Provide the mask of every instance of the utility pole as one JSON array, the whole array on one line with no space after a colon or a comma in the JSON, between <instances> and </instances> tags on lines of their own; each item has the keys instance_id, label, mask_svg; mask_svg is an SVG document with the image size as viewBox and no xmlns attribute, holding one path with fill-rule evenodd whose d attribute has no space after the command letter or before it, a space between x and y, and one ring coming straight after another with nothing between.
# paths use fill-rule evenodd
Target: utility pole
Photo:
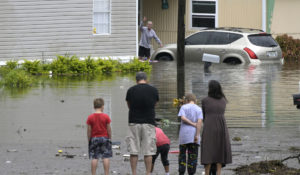
<instances>
[{"instance_id":1,"label":"utility pole","mask_svg":"<svg viewBox=\"0 0 300 175\"><path fill-rule=\"evenodd\" d=\"M184 52L185 48L185 25L184 21L186 8L186 0L178 0L178 21L177 40L177 96L178 98L182 98L184 96L185 92L185 72L184 68L185 64Z\"/></svg>"}]
</instances>

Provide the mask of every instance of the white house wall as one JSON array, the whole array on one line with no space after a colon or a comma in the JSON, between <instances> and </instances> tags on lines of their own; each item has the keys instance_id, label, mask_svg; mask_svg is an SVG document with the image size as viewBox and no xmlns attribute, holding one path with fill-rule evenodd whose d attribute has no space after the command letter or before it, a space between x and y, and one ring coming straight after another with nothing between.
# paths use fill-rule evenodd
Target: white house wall
<instances>
[{"instance_id":1,"label":"white house wall","mask_svg":"<svg viewBox=\"0 0 300 175\"><path fill-rule=\"evenodd\" d=\"M41 59L52 58L58 54L75 54L83 57L88 55L100 57L113 56L136 56L136 0L111 0L111 35L93 35L93 0L0 0L0 60L21 59Z\"/></svg>"}]
</instances>

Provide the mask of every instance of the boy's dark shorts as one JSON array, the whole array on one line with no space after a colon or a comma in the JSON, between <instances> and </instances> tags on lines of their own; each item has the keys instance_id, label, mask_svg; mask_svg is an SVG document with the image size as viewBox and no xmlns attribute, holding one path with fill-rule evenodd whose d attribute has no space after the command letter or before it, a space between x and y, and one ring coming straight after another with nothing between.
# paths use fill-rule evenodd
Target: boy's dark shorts
<instances>
[{"instance_id":1,"label":"boy's dark shorts","mask_svg":"<svg viewBox=\"0 0 300 175\"><path fill-rule=\"evenodd\" d=\"M150 48L146 48L142 46L139 46L139 50L138 55L140 57L145 57L149 58L150 56Z\"/></svg>"},{"instance_id":2,"label":"boy's dark shorts","mask_svg":"<svg viewBox=\"0 0 300 175\"><path fill-rule=\"evenodd\" d=\"M111 158L112 156L112 144L110 140L108 138L104 137L96 137L92 138L89 144L89 158L92 159L97 159L102 158L100 159Z\"/></svg>"}]
</instances>

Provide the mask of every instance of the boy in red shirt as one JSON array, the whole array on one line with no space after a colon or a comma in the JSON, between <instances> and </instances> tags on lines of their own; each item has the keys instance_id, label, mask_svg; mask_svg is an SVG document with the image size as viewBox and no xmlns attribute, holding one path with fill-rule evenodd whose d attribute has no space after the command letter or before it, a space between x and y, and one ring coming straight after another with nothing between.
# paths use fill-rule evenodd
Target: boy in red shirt
<instances>
[{"instance_id":1,"label":"boy in red shirt","mask_svg":"<svg viewBox=\"0 0 300 175\"><path fill-rule=\"evenodd\" d=\"M156 155L153 155L152 160L152 164L151 173L153 172L154 166L155 161L159 154L161 154L161 160L165 170L166 175L169 175L169 166L168 155L170 148L170 141L169 139L160 128L156 127L155 126L156 134L156 142L157 150Z\"/></svg>"},{"instance_id":2,"label":"boy in red shirt","mask_svg":"<svg viewBox=\"0 0 300 175\"><path fill-rule=\"evenodd\" d=\"M96 175L96 171L98 163L98 159L102 157L105 175L109 175L110 158L112 157L112 153L111 132L111 127L110 125L111 121L108 115L104 113L103 114L104 104L104 100L101 98L96 98L94 101L94 105L95 113L92 114L88 116L88 118L86 122L87 126L87 135L89 143L89 158L92 159L91 164L91 169L92 175Z\"/></svg>"}]
</instances>

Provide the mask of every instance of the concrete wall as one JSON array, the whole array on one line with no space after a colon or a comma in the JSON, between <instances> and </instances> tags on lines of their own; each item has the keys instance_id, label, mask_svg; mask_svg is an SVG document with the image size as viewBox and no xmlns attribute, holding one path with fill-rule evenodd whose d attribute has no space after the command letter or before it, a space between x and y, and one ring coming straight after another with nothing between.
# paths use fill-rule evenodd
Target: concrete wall
<instances>
[{"instance_id":1,"label":"concrete wall","mask_svg":"<svg viewBox=\"0 0 300 175\"><path fill-rule=\"evenodd\" d=\"M300 14L299 9L300 11L300 1L298 0L275 0L275 4L271 26L271 33L275 35L287 34L296 38L300 39L300 21L299 23Z\"/></svg>"},{"instance_id":2,"label":"concrete wall","mask_svg":"<svg viewBox=\"0 0 300 175\"><path fill-rule=\"evenodd\" d=\"M93 35L93 0L1 0L0 3L0 60L17 59L26 58L24 59L49 58L59 54L75 54L79 56L136 56L136 0L111 0L111 35Z\"/></svg>"}]
</instances>

